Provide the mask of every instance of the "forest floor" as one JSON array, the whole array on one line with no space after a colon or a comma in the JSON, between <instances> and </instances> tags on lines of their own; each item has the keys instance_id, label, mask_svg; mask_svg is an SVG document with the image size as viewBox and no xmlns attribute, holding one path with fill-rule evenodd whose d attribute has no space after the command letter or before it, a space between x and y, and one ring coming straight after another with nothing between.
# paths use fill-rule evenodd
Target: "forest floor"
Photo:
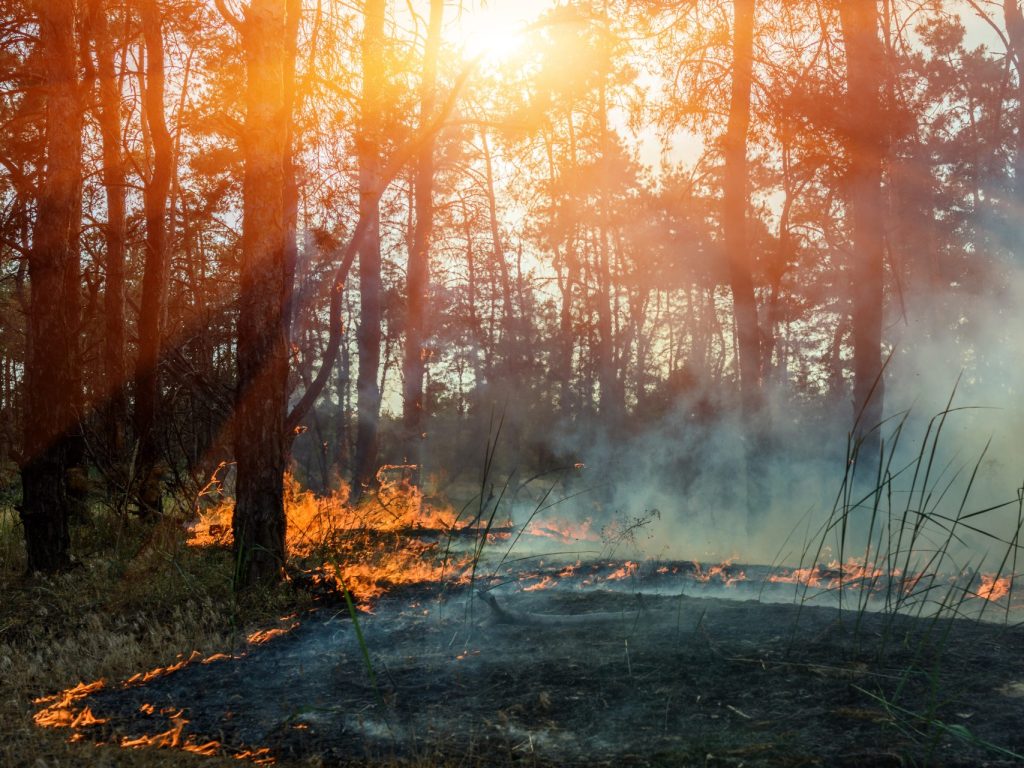
<instances>
[{"instance_id":1,"label":"forest floor","mask_svg":"<svg viewBox=\"0 0 1024 768\"><path fill-rule=\"evenodd\" d=\"M33 715L43 706L34 700L86 682L124 680L137 672L175 662L178 653L231 653L244 646L252 629L266 626L284 614L309 607L309 598L287 586L237 602L231 593L231 554L222 550L187 547L179 524L147 526L132 520L124 524L99 514L92 525L73 527L73 551L78 554L79 566L69 573L49 578L25 578L21 530L12 507L0 508L0 766L50 768L90 765L115 766L239 765L238 761L224 757L206 758L173 750L133 750L68 742L69 731L36 726Z\"/></svg>"},{"instance_id":2,"label":"forest floor","mask_svg":"<svg viewBox=\"0 0 1024 768\"><path fill-rule=\"evenodd\" d=\"M76 541L83 565L60 578L23 580L12 525L0 539L0 681L0 764L7 766L102 766L238 765L237 756L268 747L279 765L426 765L903 766L1019 766L1024 749L1024 631L987 622L890 616L697 595L634 595L627 589L496 590L507 613L496 613L467 589L408 588L384 598L359 620L360 636L343 604L315 607L311 597L291 585L236 601L230 592L230 555L222 549L187 547L175 526L127 526ZM33 718L50 703L35 700L98 679L107 684L70 702L77 728L42 728ZM133 675L190 659L181 669L125 684ZM185 743L213 757L151 746Z\"/></svg>"}]
</instances>

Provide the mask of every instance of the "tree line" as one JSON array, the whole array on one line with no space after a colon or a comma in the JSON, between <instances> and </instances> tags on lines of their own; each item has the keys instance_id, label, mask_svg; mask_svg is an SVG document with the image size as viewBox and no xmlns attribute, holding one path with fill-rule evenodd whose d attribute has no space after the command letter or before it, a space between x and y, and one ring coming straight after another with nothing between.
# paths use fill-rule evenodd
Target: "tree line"
<instances>
[{"instance_id":1,"label":"tree line","mask_svg":"<svg viewBox=\"0 0 1024 768\"><path fill-rule=\"evenodd\" d=\"M743 414L749 505L756 516L758 453L773 450L767 399L780 396L794 409L839 410L865 456L877 453L893 325L912 312L938 336L962 333L962 308L982 296L997 301L1011 266L1024 260L1024 237L1015 221L1024 204L1024 20L1019 2L865 0L570 0L543 8L504 57L460 53L462 17L482 10L464 2L233 0L11 0L2 11L0 183L0 402L4 484L16 488L30 572L70 568L70 524L87 516L91 497L145 517L162 516L170 488L190 494L226 459L238 464L233 527L239 588L278 578L285 558L283 478L290 465L311 487L350 482L352 503L373 486L381 463L410 464L414 482L471 461L495 411L508 411L511 446L540 470L566 460L550 433L586 429L621 437L670 418L697 429L728 411Z\"/></svg>"}]
</instances>

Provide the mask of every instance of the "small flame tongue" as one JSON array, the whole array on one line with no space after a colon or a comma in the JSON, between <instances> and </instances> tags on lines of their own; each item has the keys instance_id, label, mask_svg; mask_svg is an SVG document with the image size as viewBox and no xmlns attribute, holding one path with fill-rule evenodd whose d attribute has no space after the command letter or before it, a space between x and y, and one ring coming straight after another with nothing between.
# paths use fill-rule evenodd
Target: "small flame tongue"
<instances>
[{"instance_id":1,"label":"small flame tongue","mask_svg":"<svg viewBox=\"0 0 1024 768\"><path fill-rule=\"evenodd\" d=\"M981 584L977 591L978 596L986 600L994 602L999 600L1009 595L1012 585L1012 578L1008 576L1002 577L990 573L981 575Z\"/></svg>"},{"instance_id":2,"label":"small flame tongue","mask_svg":"<svg viewBox=\"0 0 1024 768\"><path fill-rule=\"evenodd\" d=\"M862 584L866 582L872 584L877 583L886 573L872 563L855 558L850 558L844 563L832 561L826 565L818 565L807 568L801 568L770 574L767 579L770 583L797 584L815 588L831 589ZM891 575L896 578L901 574L897 568Z\"/></svg>"},{"instance_id":3,"label":"small flame tongue","mask_svg":"<svg viewBox=\"0 0 1024 768\"><path fill-rule=\"evenodd\" d=\"M527 534L538 537L547 538L563 543L569 544L582 541L600 541L600 535L592 529L592 518L586 518L579 523L561 519L539 520L533 519L523 531Z\"/></svg>"}]
</instances>

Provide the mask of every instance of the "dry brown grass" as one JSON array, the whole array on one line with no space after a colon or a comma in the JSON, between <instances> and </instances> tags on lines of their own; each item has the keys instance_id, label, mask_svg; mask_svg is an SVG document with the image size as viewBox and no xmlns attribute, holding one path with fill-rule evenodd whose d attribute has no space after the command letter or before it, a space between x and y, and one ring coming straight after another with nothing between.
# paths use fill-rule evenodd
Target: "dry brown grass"
<instances>
[{"instance_id":1,"label":"dry brown grass","mask_svg":"<svg viewBox=\"0 0 1024 768\"><path fill-rule=\"evenodd\" d=\"M134 520L118 521L99 513L91 525L76 528L73 548L82 564L72 572L54 577L25 578L21 530L10 507L0 508L0 726L0 765L7 767L107 766L240 765L235 759L201 757L174 750L136 749L67 742L69 730L40 728L33 723L34 699L86 682L102 679L116 683L138 672L168 665L196 650L204 655L233 652L245 644L247 634L256 628L275 624L280 615L308 607L308 598L287 586L238 600L232 595L230 553L221 550L186 547L182 526L171 521L148 527Z\"/></svg>"},{"instance_id":2,"label":"dry brown grass","mask_svg":"<svg viewBox=\"0 0 1024 768\"><path fill-rule=\"evenodd\" d=\"M173 749L134 749L68 742L69 730L38 727L32 717L43 706L34 700L101 679L113 685L135 674L172 664L197 652L203 656L240 651L253 630L280 625L282 617L311 607L309 595L287 584L237 599L231 588L230 499L205 512L198 526L171 516L154 525L98 508L87 523L74 527L72 550L80 565L72 572L54 577L26 577L22 529L12 506L0 500L0 766L42 768L89 765L115 766L240 765L236 759L195 755ZM344 491L321 499L288 482L289 545L295 566L342 579L359 597L370 598L396 584L440 578L448 565L437 562L436 553L397 534L400 528L419 525L453 526L456 517L450 509L424 509L419 494L386 483L377 496L352 510L343 503ZM321 764L312 759L279 765L311 766Z\"/></svg>"}]
</instances>

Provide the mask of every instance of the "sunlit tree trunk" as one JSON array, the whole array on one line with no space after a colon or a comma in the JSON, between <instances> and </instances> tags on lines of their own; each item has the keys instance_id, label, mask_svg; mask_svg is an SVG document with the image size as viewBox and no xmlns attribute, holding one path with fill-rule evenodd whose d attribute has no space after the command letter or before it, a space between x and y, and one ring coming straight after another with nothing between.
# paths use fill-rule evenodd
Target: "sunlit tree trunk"
<instances>
[{"instance_id":1,"label":"sunlit tree trunk","mask_svg":"<svg viewBox=\"0 0 1024 768\"><path fill-rule=\"evenodd\" d=\"M418 467L415 476L420 478L424 429L424 393L425 357L424 340L427 335L425 324L427 300L429 289L429 245L433 226L434 148L433 137L428 135L428 123L432 119L436 100L435 92L438 53L441 40L444 5L443 0L431 0L429 21L424 54L420 101L420 130L424 137L417 161L414 184L415 227L408 260L407 281L406 334L404 356L404 383L403 416L406 460Z\"/></svg>"},{"instance_id":2,"label":"sunlit tree trunk","mask_svg":"<svg viewBox=\"0 0 1024 768\"><path fill-rule=\"evenodd\" d=\"M146 54L146 69L143 110L153 149L151 176L144 185L144 203L146 227L144 268L139 323L139 353L135 376L136 399L134 425L138 441L136 475L139 479L138 502L141 514L159 514L162 510L161 472L158 466L161 451L157 426L160 391L159 367L164 331L165 308L167 297L167 204L173 168L173 145L166 121L164 102L165 79L162 22L157 0L141 0L140 11Z\"/></svg>"},{"instance_id":3,"label":"sunlit tree trunk","mask_svg":"<svg viewBox=\"0 0 1024 768\"><path fill-rule=\"evenodd\" d=\"M848 189L853 249L850 276L852 307L854 386L853 398L855 431L864 442L861 450L872 456L877 450L878 438L876 427L882 418L884 388L881 373L881 349L883 305L884 249L882 174L886 139L881 98L884 57L878 34L878 9L875 0L843 0L839 6L847 63L847 102L849 167L848 172Z\"/></svg>"},{"instance_id":4,"label":"sunlit tree trunk","mask_svg":"<svg viewBox=\"0 0 1024 768\"><path fill-rule=\"evenodd\" d=\"M120 88L115 71L115 60L105 0L91 0L88 11L95 52L99 99L97 114L102 143L102 176L106 199L107 219L104 229L106 251L105 260L103 367L109 398L103 413L105 438L112 457L117 458L124 449L124 427L127 420L127 403L125 388L128 376L125 329L126 179L126 170L121 134L122 125Z\"/></svg>"},{"instance_id":5,"label":"sunlit tree trunk","mask_svg":"<svg viewBox=\"0 0 1024 768\"><path fill-rule=\"evenodd\" d=\"M281 574L285 556L285 513L283 505L283 480L287 446L285 427L288 368L287 318L288 270L285 253L286 215L285 166L288 118L285 93L286 61L286 0L252 0L241 23L247 78L245 98L246 114L242 145L244 161L242 241L238 331L238 383L235 423L235 454L237 462L236 503L232 522L236 565L236 589L276 579Z\"/></svg>"},{"instance_id":6,"label":"sunlit tree trunk","mask_svg":"<svg viewBox=\"0 0 1024 768\"><path fill-rule=\"evenodd\" d=\"M286 0L285 58L283 83L286 132L283 159L285 227L285 266L286 296L285 300L287 329L290 338L293 330L293 319L298 309L295 293L298 252L298 231L299 191L296 166L293 154L294 141L293 136L297 97L296 76L298 35L299 23L301 16L302 0Z\"/></svg>"},{"instance_id":7,"label":"sunlit tree trunk","mask_svg":"<svg viewBox=\"0 0 1024 768\"><path fill-rule=\"evenodd\" d=\"M732 75L730 102L724 148L722 223L730 286L733 300L734 336L733 341L738 372L745 432L744 454L746 475L746 496L748 530L752 530L769 502L764 474L767 448L767 431L762 412L761 341L756 298L754 288L754 258L747 227L747 210L749 206L749 171L747 157L748 136L751 117L751 94L753 79L754 30L756 14L756 0L733 0Z\"/></svg>"},{"instance_id":8,"label":"sunlit tree trunk","mask_svg":"<svg viewBox=\"0 0 1024 768\"><path fill-rule=\"evenodd\" d=\"M357 141L359 168L359 213L368 223L366 234L359 249L360 320L357 331L358 370L357 375L357 420L351 495L353 501L358 500L366 488L374 482L377 461L380 394L378 379L380 364L382 332L382 290L379 215L379 192L381 168L381 93L383 84L385 0L366 0L364 7L364 27L361 48L363 75L363 91Z\"/></svg>"},{"instance_id":9,"label":"sunlit tree trunk","mask_svg":"<svg viewBox=\"0 0 1024 768\"><path fill-rule=\"evenodd\" d=\"M72 503L68 487L68 471L76 462L81 396L79 339L81 274L78 238L81 212L81 186L82 112L76 39L76 5L75 1L36 3L44 106L43 120L44 152L32 242L28 257L28 272L31 290L27 327L27 350L24 387L24 443L21 473L23 496L20 515L24 528L29 571L55 572L70 567L69 514Z\"/></svg>"},{"instance_id":10,"label":"sunlit tree trunk","mask_svg":"<svg viewBox=\"0 0 1024 768\"><path fill-rule=\"evenodd\" d=\"M748 204L748 180L747 145L750 117L753 57L753 35L755 15L755 0L734 0L733 51L733 68L730 105L724 147L724 164L722 223L736 323L739 379L746 413L751 417L757 409L760 397L760 339L756 301L753 282L753 259L747 235L746 215Z\"/></svg>"}]
</instances>

